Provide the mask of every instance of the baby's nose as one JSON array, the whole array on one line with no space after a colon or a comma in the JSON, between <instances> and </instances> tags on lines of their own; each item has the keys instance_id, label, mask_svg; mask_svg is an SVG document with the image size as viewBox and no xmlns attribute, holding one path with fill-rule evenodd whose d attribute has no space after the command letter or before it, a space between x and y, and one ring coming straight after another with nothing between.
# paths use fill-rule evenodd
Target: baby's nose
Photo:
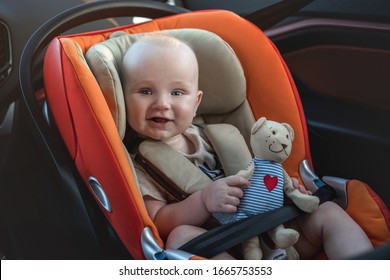
<instances>
[{"instance_id":1,"label":"baby's nose","mask_svg":"<svg viewBox=\"0 0 390 280\"><path fill-rule=\"evenodd\" d=\"M157 97L155 101L155 105L154 103L155 108L162 109L168 109L170 105L168 104L170 104L169 99L169 97L163 95L158 97Z\"/></svg>"}]
</instances>

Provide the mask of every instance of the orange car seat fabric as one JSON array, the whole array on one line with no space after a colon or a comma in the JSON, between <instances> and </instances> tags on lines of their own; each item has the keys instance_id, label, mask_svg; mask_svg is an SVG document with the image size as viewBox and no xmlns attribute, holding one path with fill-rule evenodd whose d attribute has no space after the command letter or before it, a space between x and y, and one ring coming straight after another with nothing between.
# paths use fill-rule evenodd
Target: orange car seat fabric
<instances>
[{"instance_id":1,"label":"orange car seat fabric","mask_svg":"<svg viewBox=\"0 0 390 280\"><path fill-rule=\"evenodd\" d=\"M357 180L349 180L347 183L348 205L346 210L351 217L361 226L368 236L374 246L378 246L390 241L390 218L389 211L381 199L372 190L367 184Z\"/></svg>"},{"instance_id":2,"label":"orange car seat fabric","mask_svg":"<svg viewBox=\"0 0 390 280\"><path fill-rule=\"evenodd\" d=\"M63 105L57 107L53 118L57 118L57 116L61 116L61 120L55 119L59 126L59 130L71 156L74 159L76 151L75 150L76 141L71 119L70 110L67 99L66 94L66 89L62 78L64 75L63 71L63 67L61 59L61 46L58 40L53 40L47 50L44 64L45 88L46 92L51 92L51 90L56 90L56 95L55 97L58 103ZM50 99L52 95L48 93L47 98ZM46 63L49 61L46 58L50 58L50 63Z\"/></svg>"},{"instance_id":3,"label":"orange car seat fabric","mask_svg":"<svg viewBox=\"0 0 390 280\"><path fill-rule=\"evenodd\" d=\"M48 49L45 59L45 85L48 101L55 120L68 149L85 183L93 175L101 184L112 206L112 212L102 209L124 244L135 259L144 259L140 237L142 230L146 227L150 228L161 247L165 246L148 215L138 189L137 182L133 167L123 146L121 136L116 127L115 119L111 117L113 105L107 103L103 93L87 64L84 57L88 49L95 44L107 40L114 31L123 31L129 34L149 32L171 29L193 28L206 30L217 34L231 46L240 62L246 79L246 96L254 118L263 117L289 123L294 128L295 136L292 154L283 166L292 177L299 177L298 166L304 158L310 160L310 156L305 118L297 90L287 67L272 42L255 26L235 14L225 11L207 11L190 13L162 18L141 24L81 34L61 36L53 40ZM351 195L349 199L348 213L360 223L366 223L364 229L368 232L373 243L378 244L388 239L388 210L377 204L373 195L351 182L348 191ZM367 202L358 199L363 196L368 198L367 209L362 213L360 205Z\"/></svg>"},{"instance_id":4,"label":"orange car seat fabric","mask_svg":"<svg viewBox=\"0 0 390 280\"><path fill-rule=\"evenodd\" d=\"M63 80L58 83L46 85L46 90L55 92L55 95L48 95L48 101L53 111L57 113L57 109L63 106L65 101L69 109L68 117L63 119L61 115L53 114L62 134L67 135L73 145L72 152L77 168L87 184L90 176L94 176L101 183L107 196L112 203L112 212L110 213L103 209L107 217L116 230L120 238L135 258L143 258L141 247L139 240L143 228L148 225L154 226L146 212L143 201L138 192L133 174L119 136L112 119L107 117L110 113L102 96L97 94L100 90L93 76L89 71L78 49L72 41L67 39L61 39L61 45L55 43L51 46L62 46L58 53L57 58L62 66ZM55 63L56 56L52 55L46 59L46 64ZM48 81L57 74L45 72ZM66 89L58 90L62 85Z\"/></svg>"}]
</instances>

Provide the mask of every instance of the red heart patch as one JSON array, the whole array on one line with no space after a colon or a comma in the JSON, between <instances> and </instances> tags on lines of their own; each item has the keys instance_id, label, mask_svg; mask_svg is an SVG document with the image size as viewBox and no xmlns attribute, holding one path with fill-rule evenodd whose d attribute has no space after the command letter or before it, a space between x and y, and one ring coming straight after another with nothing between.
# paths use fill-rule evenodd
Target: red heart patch
<instances>
[{"instance_id":1,"label":"red heart patch","mask_svg":"<svg viewBox=\"0 0 390 280\"><path fill-rule=\"evenodd\" d=\"M263 181L265 185L269 192L271 192L276 186L278 182L278 178L275 176L271 176L268 174L264 176Z\"/></svg>"}]
</instances>

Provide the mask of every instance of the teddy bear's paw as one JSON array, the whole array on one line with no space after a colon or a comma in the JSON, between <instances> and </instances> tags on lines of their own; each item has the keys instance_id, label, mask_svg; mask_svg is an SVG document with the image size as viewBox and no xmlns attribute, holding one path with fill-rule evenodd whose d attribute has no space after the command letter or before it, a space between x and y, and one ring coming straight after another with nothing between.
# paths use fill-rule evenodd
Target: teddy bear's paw
<instances>
[{"instance_id":1,"label":"teddy bear's paw","mask_svg":"<svg viewBox=\"0 0 390 280\"><path fill-rule=\"evenodd\" d=\"M263 255L261 250L256 250L254 251L248 251L244 253L243 254L245 260L259 260L263 259Z\"/></svg>"},{"instance_id":2,"label":"teddy bear's paw","mask_svg":"<svg viewBox=\"0 0 390 280\"><path fill-rule=\"evenodd\" d=\"M275 233L273 237L271 237L271 238L277 247L281 248L285 248L289 247L293 245L298 241L299 237L299 233L296 231L292 229L288 228L284 228L283 230L279 230L276 232Z\"/></svg>"},{"instance_id":3,"label":"teddy bear's paw","mask_svg":"<svg viewBox=\"0 0 390 280\"><path fill-rule=\"evenodd\" d=\"M287 258L289 260L299 260L300 258L299 254L293 246L289 247L288 247L284 250L286 250Z\"/></svg>"},{"instance_id":4,"label":"teddy bear's paw","mask_svg":"<svg viewBox=\"0 0 390 280\"><path fill-rule=\"evenodd\" d=\"M251 178L253 172L250 170L241 170L235 175L240 176L244 178L249 179L250 179L250 176Z\"/></svg>"},{"instance_id":5,"label":"teddy bear's paw","mask_svg":"<svg viewBox=\"0 0 390 280\"><path fill-rule=\"evenodd\" d=\"M259 238L258 237L254 237L250 239L243 242L242 247L242 253L245 260L261 260L263 257L263 253L260 246Z\"/></svg>"},{"instance_id":6,"label":"teddy bear's paw","mask_svg":"<svg viewBox=\"0 0 390 280\"><path fill-rule=\"evenodd\" d=\"M318 207L320 202L318 197L317 196L305 195L305 196L300 198L299 200L294 202L301 210L307 213L311 213L315 211Z\"/></svg>"}]
</instances>

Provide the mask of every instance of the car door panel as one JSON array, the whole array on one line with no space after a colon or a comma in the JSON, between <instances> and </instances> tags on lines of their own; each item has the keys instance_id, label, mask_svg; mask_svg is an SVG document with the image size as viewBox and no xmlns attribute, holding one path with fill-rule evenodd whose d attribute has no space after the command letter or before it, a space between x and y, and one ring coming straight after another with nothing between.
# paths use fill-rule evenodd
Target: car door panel
<instances>
[{"instance_id":1,"label":"car door panel","mask_svg":"<svg viewBox=\"0 0 390 280\"><path fill-rule=\"evenodd\" d=\"M309 135L312 151L313 161L317 172L321 175L330 175L360 179L367 182L385 201L389 206L390 200L390 194L386 187L387 159L390 155L390 133L386 126L390 113L390 83L388 77L390 61L390 47L389 43L390 25L361 21L335 20L316 18L285 24L267 31L268 36L276 43L293 75L299 89L309 128Z\"/></svg>"}]
</instances>

